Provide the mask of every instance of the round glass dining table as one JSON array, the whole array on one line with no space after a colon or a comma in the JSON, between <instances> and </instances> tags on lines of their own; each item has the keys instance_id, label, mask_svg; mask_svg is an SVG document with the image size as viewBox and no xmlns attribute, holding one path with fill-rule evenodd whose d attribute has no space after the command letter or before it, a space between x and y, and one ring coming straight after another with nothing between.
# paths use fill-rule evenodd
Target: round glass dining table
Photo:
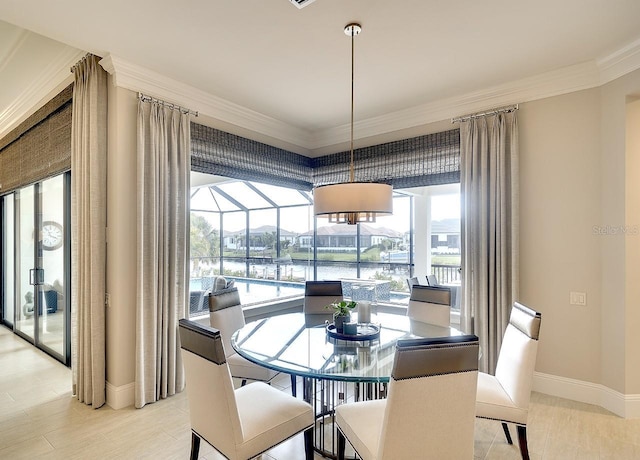
<instances>
[{"instance_id":1,"label":"round glass dining table","mask_svg":"<svg viewBox=\"0 0 640 460\"><path fill-rule=\"evenodd\" d=\"M369 339L361 340L356 336L333 335L325 322L311 324L310 318L314 316L301 313L291 313L258 320L247 324L232 335L231 344L236 352L248 360L270 369L302 378L304 399L314 406L317 421L314 439L316 450L326 457L335 458L336 438L333 420L334 407L350 399L357 400L384 398L392 370L396 343L399 339L444 337L463 334L455 328L438 326L413 320L404 315L380 313L371 316L373 328L367 328ZM375 331L376 338L371 338L371 330Z\"/></svg>"},{"instance_id":2,"label":"round glass dining table","mask_svg":"<svg viewBox=\"0 0 640 460\"><path fill-rule=\"evenodd\" d=\"M332 337L327 332L326 324L309 325L303 313L292 313L267 318L248 323L233 334L231 341L233 347L238 354L259 365L281 372L307 378L366 383L385 383L389 381L393 364L396 343L398 339L443 337L462 334L456 328L442 327L413 320L403 315L380 313L372 316L372 324L379 329L379 338L358 341L357 336L342 336L346 339Z\"/></svg>"}]
</instances>

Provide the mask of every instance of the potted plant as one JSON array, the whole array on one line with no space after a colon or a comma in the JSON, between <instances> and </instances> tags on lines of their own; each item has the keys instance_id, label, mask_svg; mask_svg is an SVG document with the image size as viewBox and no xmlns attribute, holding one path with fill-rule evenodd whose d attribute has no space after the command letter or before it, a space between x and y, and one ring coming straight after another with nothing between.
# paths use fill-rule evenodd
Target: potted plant
<instances>
[{"instance_id":1,"label":"potted plant","mask_svg":"<svg viewBox=\"0 0 640 460\"><path fill-rule=\"evenodd\" d=\"M348 301L342 300L340 301L336 301L331 304L327 307L334 310L333 318L336 329L337 332L342 333L343 331L343 326L345 322L349 322L351 318L351 311L357 306L357 302L353 301Z\"/></svg>"}]
</instances>

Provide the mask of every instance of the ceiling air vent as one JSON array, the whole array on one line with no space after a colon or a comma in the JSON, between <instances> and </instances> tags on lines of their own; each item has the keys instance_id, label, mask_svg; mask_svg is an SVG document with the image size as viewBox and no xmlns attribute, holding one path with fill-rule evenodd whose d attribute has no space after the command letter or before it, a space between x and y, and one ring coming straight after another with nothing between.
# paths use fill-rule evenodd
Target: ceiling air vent
<instances>
[{"instance_id":1,"label":"ceiling air vent","mask_svg":"<svg viewBox=\"0 0 640 460\"><path fill-rule=\"evenodd\" d=\"M316 0L288 0L299 9L301 9L306 6L314 2Z\"/></svg>"}]
</instances>

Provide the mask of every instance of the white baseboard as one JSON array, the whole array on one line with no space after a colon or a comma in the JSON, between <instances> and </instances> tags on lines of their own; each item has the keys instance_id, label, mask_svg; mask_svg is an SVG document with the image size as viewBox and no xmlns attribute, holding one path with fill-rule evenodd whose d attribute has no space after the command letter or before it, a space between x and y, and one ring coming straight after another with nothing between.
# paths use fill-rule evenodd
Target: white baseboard
<instances>
[{"instance_id":1,"label":"white baseboard","mask_svg":"<svg viewBox=\"0 0 640 460\"><path fill-rule=\"evenodd\" d=\"M533 378L533 391L602 407L621 417L629 419L640 418L640 394L625 395L602 385L543 373L535 372ZM134 405L134 383L118 386L106 382L106 403L115 410Z\"/></svg>"},{"instance_id":2,"label":"white baseboard","mask_svg":"<svg viewBox=\"0 0 640 460\"><path fill-rule=\"evenodd\" d=\"M563 398L595 405L602 407L623 418L640 418L640 395L636 394L626 395L602 385L543 373L535 372L533 379L533 390L542 393Z\"/></svg>"},{"instance_id":3,"label":"white baseboard","mask_svg":"<svg viewBox=\"0 0 640 460\"><path fill-rule=\"evenodd\" d=\"M135 397L135 392L134 390L135 386L133 382L122 386L115 386L107 382L106 385L106 404L115 410L121 409L130 406L134 405Z\"/></svg>"}]
</instances>

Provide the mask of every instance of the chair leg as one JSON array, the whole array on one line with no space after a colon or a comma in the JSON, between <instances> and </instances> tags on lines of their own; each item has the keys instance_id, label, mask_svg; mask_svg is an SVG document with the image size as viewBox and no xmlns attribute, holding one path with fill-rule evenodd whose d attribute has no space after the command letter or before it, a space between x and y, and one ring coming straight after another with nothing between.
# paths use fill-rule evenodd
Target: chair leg
<instances>
[{"instance_id":1,"label":"chair leg","mask_svg":"<svg viewBox=\"0 0 640 460\"><path fill-rule=\"evenodd\" d=\"M314 426L304 431L305 456L306 460L314 460L314 442L313 444Z\"/></svg>"},{"instance_id":2,"label":"chair leg","mask_svg":"<svg viewBox=\"0 0 640 460\"><path fill-rule=\"evenodd\" d=\"M522 425L517 425L518 438L522 459L523 460L529 460L529 455L527 441L526 430L526 426Z\"/></svg>"},{"instance_id":3,"label":"chair leg","mask_svg":"<svg viewBox=\"0 0 640 460\"><path fill-rule=\"evenodd\" d=\"M337 459L340 460L345 460L346 439L343 433L338 429L337 432Z\"/></svg>"},{"instance_id":4,"label":"chair leg","mask_svg":"<svg viewBox=\"0 0 640 460\"><path fill-rule=\"evenodd\" d=\"M502 425L505 436L507 441L509 445L513 444L512 440L507 423L503 422L502 421Z\"/></svg>"},{"instance_id":5,"label":"chair leg","mask_svg":"<svg viewBox=\"0 0 640 460\"><path fill-rule=\"evenodd\" d=\"M297 395L297 380L295 375L291 374L290 379L291 377L291 390L292 396L296 397Z\"/></svg>"},{"instance_id":6,"label":"chair leg","mask_svg":"<svg viewBox=\"0 0 640 460\"><path fill-rule=\"evenodd\" d=\"M191 454L190 459L193 460L197 460L199 455L200 439L200 437L193 432L192 433Z\"/></svg>"}]
</instances>

